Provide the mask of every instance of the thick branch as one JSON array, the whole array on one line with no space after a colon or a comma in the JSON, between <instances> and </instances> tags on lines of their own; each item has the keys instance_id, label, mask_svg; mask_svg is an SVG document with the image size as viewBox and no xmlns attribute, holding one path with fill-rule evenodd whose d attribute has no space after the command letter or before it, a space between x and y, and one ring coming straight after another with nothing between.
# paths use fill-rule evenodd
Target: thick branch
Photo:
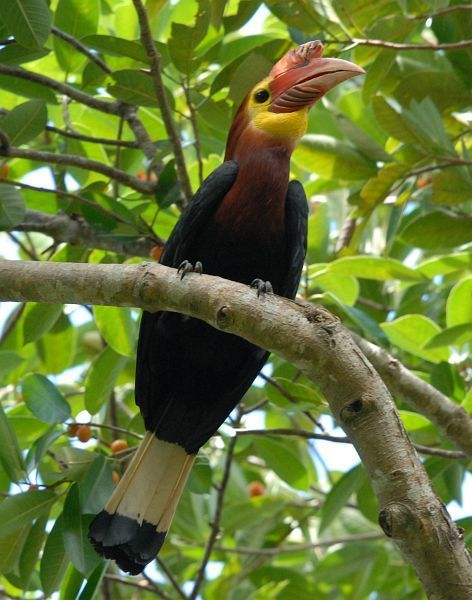
<instances>
[{"instance_id":1,"label":"thick branch","mask_svg":"<svg viewBox=\"0 0 472 600\"><path fill-rule=\"evenodd\" d=\"M154 240L144 237L125 240L123 236L103 234L92 227L80 217L72 218L65 214L51 215L32 210L27 210L24 220L12 229L19 231L38 232L49 236L57 242L63 242L83 247L100 249L130 256L136 256L149 258L151 250L157 244Z\"/></svg>"},{"instance_id":2,"label":"thick branch","mask_svg":"<svg viewBox=\"0 0 472 600\"><path fill-rule=\"evenodd\" d=\"M152 36L146 11L141 0L133 0L140 26L142 44L149 58L154 87L156 96L168 136L173 149L177 171L184 195L187 202L192 198L192 192L190 182L186 166L179 134L173 119L172 111L169 104L161 74L160 63L161 59L160 55L157 51Z\"/></svg>"},{"instance_id":3,"label":"thick branch","mask_svg":"<svg viewBox=\"0 0 472 600\"><path fill-rule=\"evenodd\" d=\"M30 71L23 68L0 64L0 74L8 75L36 83L48 87L81 103L107 114L120 115L121 104L115 101L109 102L98 99L73 87L41 74Z\"/></svg>"},{"instance_id":4,"label":"thick branch","mask_svg":"<svg viewBox=\"0 0 472 600\"><path fill-rule=\"evenodd\" d=\"M50 152L29 150L12 147L6 147L0 147L0 156L7 156L11 158L20 158L52 164L56 164L70 166L74 166L85 170L98 172L131 188L143 194L148 195L152 194L155 189L155 185L132 176L126 172L115 168L103 163L77 155L65 154L58 154Z\"/></svg>"},{"instance_id":5,"label":"thick branch","mask_svg":"<svg viewBox=\"0 0 472 600\"><path fill-rule=\"evenodd\" d=\"M203 320L220 330L238 335L281 356L303 371L316 382L328 401L332 412L353 443L363 462L379 501L381 526L387 536L393 539L405 558L412 563L432 600L466 600L472 594L472 559L465 547L462 533L455 526L433 490L422 465L407 436L389 393L374 369L337 319L321 307L302 305L274 296L257 299L253 290L244 285L209 276L187 275L182 282L174 270L160 265L106 265L13 261L2 261L0 265L0 300L133 306L152 311L163 310L178 312Z\"/></svg>"},{"instance_id":6,"label":"thick branch","mask_svg":"<svg viewBox=\"0 0 472 600\"><path fill-rule=\"evenodd\" d=\"M399 397L428 418L433 423L451 440L461 448L467 456L472 457L472 419L463 408L453 402L433 386L417 377L412 373L399 361L381 348L357 336L354 336L355 341L385 382L392 394Z\"/></svg>"}]
</instances>

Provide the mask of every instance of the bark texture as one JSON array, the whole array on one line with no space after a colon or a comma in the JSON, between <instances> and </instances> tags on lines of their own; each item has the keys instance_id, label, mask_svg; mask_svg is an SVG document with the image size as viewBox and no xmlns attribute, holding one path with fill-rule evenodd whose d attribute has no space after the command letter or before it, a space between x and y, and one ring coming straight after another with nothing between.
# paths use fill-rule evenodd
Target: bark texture
<instances>
[{"instance_id":1,"label":"bark texture","mask_svg":"<svg viewBox=\"0 0 472 600\"><path fill-rule=\"evenodd\" d=\"M379 501L379 522L385 534L392 538L403 555L414 567L431 600L469 600L472 596L472 559L464 544L462 533L454 524L434 491L402 424L390 395L379 376L338 319L321 307L304 305L271 295L257 299L255 292L243 285L214 277L191 274L181 281L175 270L155 264L127 265L100 265L14 261L2 261L0 265L0 300L133 306L153 311L166 309L202 319L218 329L235 334L278 354L302 370L315 381L326 396L333 414L354 444L363 462Z\"/></svg>"}]
</instances>

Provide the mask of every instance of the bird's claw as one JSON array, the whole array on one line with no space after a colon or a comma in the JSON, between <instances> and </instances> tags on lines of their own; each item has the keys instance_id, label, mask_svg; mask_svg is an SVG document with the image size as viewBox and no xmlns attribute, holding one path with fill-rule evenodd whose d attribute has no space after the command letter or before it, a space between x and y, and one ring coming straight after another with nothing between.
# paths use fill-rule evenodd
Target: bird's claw
<instances>
[{"instance_id":1,"label":"bird's claw","mask_svg":"<svg viewBox=\"0 0 472 600\"><path fill-rule=\"evenodd\" d=\"M256 278L251 282L250 286L251 288L255 288L257 291L257 297L260 297L261 294L273 294L273 289L272 284L268 281L264 281L260 279Z\"/></svg>"},{"instance_id":2,"label":"bird's claw","mask_svg":"<svg viewBox=\"0 0 472 600\"><path fill-rule=\"evenodd\" d=\"M180 277L181 281L187 273L193 272L201 274L203 273L203 267L201 262L197 261L194 265L187 260L185 260L178 266L177 273Z\"/></svg>"}]
</instances>

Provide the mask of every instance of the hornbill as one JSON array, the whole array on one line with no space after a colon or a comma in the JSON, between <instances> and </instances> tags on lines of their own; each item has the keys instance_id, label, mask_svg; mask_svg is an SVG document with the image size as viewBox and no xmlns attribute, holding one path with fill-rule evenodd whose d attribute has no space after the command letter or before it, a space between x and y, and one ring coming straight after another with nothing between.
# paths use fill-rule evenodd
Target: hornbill
<instances>
[{"instance_id":1,"label":"hornbill","mask_svg":"<svg viewBox=\"0 0 472 600\"><path fill-rule=\"evenodd\" d=\"M206 273L254 286L258 294L271 291L291 299L296 295L306 251L307 221L307 202L302 186L298 181L289 182L290 157L297 140L306 132L308 111L314 103L336 84L362 73L362 68L344 60L322 57L323 45L314 40L289 51L249 93L238 110L229 132L224 163L208 177L181 216L164 249L160 263L179 269L181 276L202 266ZM153 314L144 311L141 322L136 365L136 401L140 408L147 432L133 459L104 510L96 516L90 527L89 538L99 554L115 560L122 570L137 574L155 557L162 545L199 448L212 436L243 396L268 358L268 352L236 336L218 331L202 321L175 313L161 311Z\"/></svg>"}]
</instances>

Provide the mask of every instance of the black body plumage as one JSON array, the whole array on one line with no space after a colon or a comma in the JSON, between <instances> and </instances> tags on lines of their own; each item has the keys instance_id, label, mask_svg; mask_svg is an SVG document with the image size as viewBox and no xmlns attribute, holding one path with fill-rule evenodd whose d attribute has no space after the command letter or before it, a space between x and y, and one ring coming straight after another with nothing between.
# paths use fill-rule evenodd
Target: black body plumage
<instances>
[{"instance_id":1,"label":"black body plumage","mask_svg":"<svg viewBox=\"0 0 472 600\"><path fill-rule=\"evenodd\" d=\"M136 401L140 408L147 431L154 432L158 439L179 445L189 454L194 454L212 436L243 396L268 358L268 352L236 336L218 331L202 321L175 313L163 312L152 313L144 312L141 320L136 369ZM219 207L236 180L238 169L236 161L228 161L215 170L207 179L180 218L165 247L161 260L164 265L178 267L182 261L201 262L205 273L248 284L256 278L271 282L275 293L290 298L296 295L306 250L307 204L302 185L296 181L289 184L285 200L285 217L278 228L264 228L270 217L264 198L260 199L260 227L233 229L216 218ZM149 523L138 524L127 517L113 516L103 511L91 525L90 538L98 552L115 560L122 569L137 573L153 558L163 542L165 533L149 530ZM137 535L146 538L145 548L136 543ZM260 301L254 290L254 302Z\"/></svg>"}]
</instances>

